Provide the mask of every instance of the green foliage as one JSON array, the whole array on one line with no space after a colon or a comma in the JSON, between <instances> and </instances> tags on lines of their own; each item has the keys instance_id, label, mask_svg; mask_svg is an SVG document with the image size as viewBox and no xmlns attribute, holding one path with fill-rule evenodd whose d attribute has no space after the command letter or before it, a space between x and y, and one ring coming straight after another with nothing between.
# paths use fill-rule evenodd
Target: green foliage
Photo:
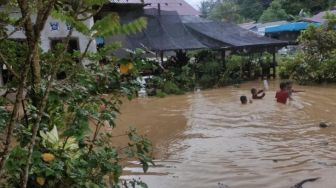
<instances>
[{"instance_id":1,"label":"green foliage","mask_svg":"<svg viewBox=\"0 0 336 188\"><path fill-rule=\"evenodd\" d=\"M156 92L156 96L160 98L163 98L167 96L167 94L163 92L162 91L161 89L157 89Z\"/></svg>"},{"instance_id":2,"label":"green foliage","mask_svg":"<svg viewBox=\"0 0 336 188\"><path fill-rule=\"evenodd\" d=\"M240 6L239 11L240 15L242 15L245 19L250 20L258 21L264 9L263 4L265 4L265 3L259 0L239 0L237 1Z\"/></svg>"},{"instance_id":3,"label":"green foliage","mask_svg":"<svg viewBox=\"0 0 336 188\"><path fill-rule=\"evenodd\" d=\"M310 0L217 0L205 0L201 2L200 9L203 17L211 18L211 19L223 21L223 20L238 23L251 20L265 22L283 20L298 20L308 16L316 14L322 11L324 11L336 6L336 0L318 0L314 1Z\"/></svg>"},{"instance_id":4,"label":"green foliage","mask_svg":"<svg viewBox=\"0 0 336 188\"><path fill-rule=\"evenodd\" d=\"M241 83L244 80L243 75L243 67L248 63L252 65L252 70L257 72L261 70L260 62L260 58L242 56L240 55L233 55L226 57L225 66L221 58L221 53L215 51L201 50L188 55L193 57L186 65L182 66L178 63L168 67L167 69L159 73L147 80L146 88L148 95L152 96L163 97L170 94L181 94L188 91L192 91L196 88L200 88L204 89L224 86ZM265 54L262 58L264 63L269 65L270 61L270 54ZM146 62L149 63L153 66L153 62Z\"/></svg>"},{"instance_id":5,"label":"green foliage","mask_svg":"<svg viewBox=\"0 0 336 188\"><path fill-rule=\"evenodd\" d=\"M107 36L121 34L121 33L125 34L129 34L137 32L143 29L144 25L145 27L147 22L146 22L145 18L140 18L136 20L124 25L120 25L118 16L116 13L112 13L107 15L103 18L95 23L91 30L96 32L95 36Z\"/></svg>"},{"instance_id":6,"label":"green foliage","mask_svg":"<svg viewBox=\"0 0 336 188\"><path fill-rule=\"evenodd\" d=\"M34 151L34 156L29 183L32 186L38 186L36 182L36 177L43 177L46 181L45 187L56 187L56 185L60 185L72 187L105 187L107 183L116 186L120 183L119 179L122 173L122 167L119 161L125 155L129 155L132 151L132 157L138 157L146 172L148 168L147 162L152 162L150 158L151 148L150 142L144 137L137 136L135 130L130 130L128 135L131 139L126 152L121 152L109 144L113 140L112 132L107 132L101 133L97 131L101 129L115 126L115 122L121 103L119 97L124 96L133 97L138 89L138 84L133 80L136 76L131 73L122 76L114 64L109 64L102 66L91 63L88 67L77 69L68 70L65 74L73 76L68 80L59 82L63 83L55 85L48 99L48 104L41 125L41 130L52 130L50 131L40 131L39 135L40 140ZM12 151L6 164L6 168L9 185L16 186L18 183L20 174L26 159L22 154L27 153L25 148L28 136L22 136L24 127L18 127L17 135L21 144L16 149ZM49 163L41 160L42 153L52 153L56 159ZM34 109L29 109L27 117L34 117L36 113ZM94 127L95 131L91 131L93 125L88 123L96 120ZM104 176L111 176L110 182L106 182ZM92 134L97 136L95 139L90 138ZM56 127L61 130L59 134L55 129ZM23 161L17 161L18 157ZM49 57L49 61L53 58ZM16 161L11 162L12 159Z\"/></svg>"},{"instance_id":7,"label":"green foliage","mask_svg":"<svg viewBox=\"0 0 336 188\"><path fill-rule=\"evenodd\" d=\"M224 0L220 1L219 0L210 12L208 18L215 20L222 21L232 22L236 23L240 23L244 21L244 17L241 16L239 12L239 7L235 2Z\"/></svg>"},{"instance_id":8,"label":"green foliage","mask_svg":"<svg viewBox=\"0 0 336 188\"><path fill-rule=\"evenodd\" d=\"M130 138L123 149L118 149L112 144L115 139L114 134L115 123L121 103L121 99L126 97L130 99L135 96L140 84L136 80L139 73L137 69L142 63L137 53L123 59L119 59L110 54L120 45L115 44L107 45L98 52L83 54L79 52L66 52L66 44L60 44L54 49L47 52L39 51L35 54L27 53L33 50L26 47L28 39L22 43L6 40L0 40L0 52L18 75L7 87L12 88L25 88L28 94L25 100L24 115L17 115L8 107L4 98L0 98L0 125L3 144L13 117L14 123L14 134L9 136L16 142L11 144L8 155L1 151L1 158L5 161L0 182L0 187L21 187L24 180L25 169L28 165L28 187L121 187L121 178L123 166L122 160L137 159L143 167L144 172L148 171L149 164L153 164L151 142L143 136L138 135L134 129L130 129L124 136ZM107 2L106 0L95 0L67 1L59 0L47 5L45 1L38 1L39 4L28 6L31 12L45 11L47 7L52 7L53 16L72 25L74 29L91 39L96 36L107 36L117 34L127 34L136 32L146 27L146 21L142 18L124 25L119 23L119 17L112 13L96 23L91 29L82 22L94 15L97 8ZM36 83L32 76L33 70L37 68L36 63L41 69L37 76L41 77L41 82ZM59 80L53 80L55 73L63 72L66 77ZM26 82L20 82L24 76L20 73L26 71L29 76ZM131 181L130 184L146 187L142 181ZM84 59L90 60L91 64L83 65L80 61ZM127 65L127 70L121 71L120 65ZM37 85L41 92L37 92L33 88ZM31 60L33 54L36 59L33 64ZM36 33L39 26L33 25ZM107 61L103 64L99 64L102 59ZM78 12L82 13L80 17L76 16ZM48 17L47 12L43 12L44 16ZM37 22L44 18L39 16ZM37 135L33 137L35 128ZM8 104L13 107L15 103ZM36 42L41 40L37 37Z\"/></svg>"},{"instance_id":9,"label":"green foliage","mask_svg":"<svg viewBox=\"0 0 336 188\"><path fill-rule=\"evenodd\" d=\"M4 55L6 58L7 63L11 65L13 69L19 72L20 68L21 70L20 63L21 61L22 63L25 59L27 54L27 47L24 43L19 41L9 40L8 39L0 42L0 53ZM0 61L0 65L2 65L1 60Z\"/></svg>"},{"instance_id":10,"label":"green foliage","mask_svg":"<svg viewBox=\"0 0 336 188\"><path fill-rule=\"evenodd\" d=\"M336 26L336 14L333 14L329 12L327 12L325 16L325 18L327 21L326 26L328 30L333 30Z\"/></svg>"},{"instance_id":11,"label":"green foliage","mask_svg":"<svg viewBox=\"0 0 336 188\"><path fill-rule=\"evenodd\" d=\"M218 81L221 73L223 69L223 65L221 61L221 60L215 58L218 53L210 51L204 50L196 53L195 56L196 61L193 66L194 66L195 76L195 83L203 88L209 88L217 86Z\"/></svg>"},{"instance_id":12,"label":"green foliage","mask_svg":"<svg viewBox=\"0 0 336 188\"><path fill-rule=\"evenodd\" d=\"M200 2L200 12L203 17L207 18L209 15L209 14L216 5L216 0L204 0Z\"/></svg>"},{"instance_id":13,"label":"green foliage","mask_svg":"<svg viewBox=\"0 0 336 188\"><path fill-rule=\"evenodd\" d=\"M335 17L332 15L328 15L327 18L329 19L328 24L322 27L314 27L312 26L302 33L299 40L301 47L301 51L297 53L295 57L291 59L287 58L281 63L280 70L280 76L285 77L291 77L297 80L302 84L319 83L324 82L336 82L336 79L334 71L336 70L336 32L333 28L335 23L333 19Z\"/></svg>"},{"instance_id":14,"label":"green foliage","mask_svg":"<svg viewBox=\"0 0 336 188\"><path fill-rule=\"evenodd\" d=\"M207 62L201 62L196 65L196 69L198 73L198 78L199 78L198 82L200 85L201 86L205 88L210 88L216 86L222 69L222 65L221 62L212 60L213 61Z\"/></svg>"},{"instance_id":15,"label":"green foliage","mask_svg":"<svg viewBox=\"0 0 336 188\"><path fill-rule=\"evenodd\" d=\"M315 1L307 0L282 0L282 8L285 9L288 14L293 15L297 15L302 10L309 12L313 14L316 14L320 12L328 9L336 5L336 1L334 0L313 0Z\"/></svg>"},{"instance_id":16,"label":"green foliage","mask_svg":"<svg viewBox=\"0 0 336 188\"><path fill-rule=\"evenodd\" d=\"M265 10L261 16L260 19L261 22L269 22L282 20L286 20L290 17L289 16L286 12L282 7L281 2L282 4L282 0L275 0L271 3L270 7Z\"/></svg>"},{"instance_id":17,"label":"green foliage","mask_svg":"<svg viewBox=\"0 0 336 188\"><path fill-rule=\"evenodd\" d=\"M307 55L306 59L310 61L314 61L321 62L325 60L326 59L330 58L334 55L336 43L336 32L332 29L320 27L316 27L310 26L307 30L303 32L299 39L303 52Z\"/></svg>"},{"instance_id":18,"label":"green foliage","mask_svg":"<svg viewBox=\"0 0 336 188\"><path fill-rule=\"evenodd\" d=\"M175 83L171 81L166 81L165 83L164 81L163 88L163 92L169 94L183 94L183 93Z\"/></svg>"},{"instance_id":19,"label":"green foliage","mask_svg":"<svg viewBox=\"0 0 336 188\"><path fill-rule=\"evenodd\" d=\"M220 85L222 86L234 84L238 84L242 82L241 68L243 60L244 59L240 56L234 55L228 58L226 62L226 68L224 72L221 76L219 82Z\"/></svg>"},{"instance_id":20,"label":"green foliage","mask_svg":"<svg viewBox=\"0 0 336 188\"><path fill-rule=\"evenodd\" d=\"M284 79L289 79L293 77L295 72L295 71L299 65L301 60L300 56L298 54L294 56L289 56L281 58L280 61L278 68L278 73L280 78L286 80Z\"/></svg>"}]
</instances>

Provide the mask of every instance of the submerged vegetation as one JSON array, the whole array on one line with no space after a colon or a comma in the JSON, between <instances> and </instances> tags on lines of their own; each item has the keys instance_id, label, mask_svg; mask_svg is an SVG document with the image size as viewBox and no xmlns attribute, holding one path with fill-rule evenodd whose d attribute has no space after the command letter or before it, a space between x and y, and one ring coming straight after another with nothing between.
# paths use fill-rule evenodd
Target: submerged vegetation
<instances>
[{"instance_id":1,"label":"submerged vegetation","mask_svg":"<svg viewBox=\"0 0 336 188\"><path fill-rule=\"evenodd\" d=\"M258 79L263 74L268 77L269 69L271 65L271 55L267 53L259 54L235 54L227 56L224 60L220 51L201 50L187 54L184 52L185 60L183 61L168 59L168 61L163 63L163 66L159 66L159 63L151 61L143 61L143 68L141 72L145 72L147 73L152 72L153 74L145 78L147 83L146 86L147 94L151 96L155 95L161 97L172 94L182 94L189 91L193 91L199 89L205 89L216 88L229 85L236 85L246 80Z\"/></svg>"}]
</instances>

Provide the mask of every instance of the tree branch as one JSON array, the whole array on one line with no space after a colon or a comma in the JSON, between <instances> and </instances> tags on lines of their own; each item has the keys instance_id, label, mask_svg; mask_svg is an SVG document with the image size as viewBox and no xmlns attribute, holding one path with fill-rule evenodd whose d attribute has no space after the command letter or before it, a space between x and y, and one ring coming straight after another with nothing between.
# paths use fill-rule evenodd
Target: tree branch
<instances>
[{"instance_id":1,"label":"tree branch","mask_svg":"<svg viewBox=\"0 0 336 188\"><path fill-rule=\"evenodd\" d=\"M92 38L91 38L86 46L84 53L82 54L79 60L79 63L83 63L82 62L86 55L91 44L93 40Z\"/></svg>"},{"instance_id":2,"label":"tree branch","mask_svg":"<svg viewBox=\"0 0 336 188\"><path fill-rule=\"evenodd\" d=\"M55 63L54 70L53 68L52 74L48 82L47 89L46 87L45 93L41 101L40 105L38 109L38 115L32 129L32 136L30 141L30 145L28 147L28 157L24 170L21 185L22 188L27 188L28 179L30 166L32 158L33 151L36 141L37 134L39 129L43 114L44 111L47 103L50 91L54 82L54 80L57 74L57 72L60 66L62 61L64 60L64 56L68 46L73 30L71 29L68 34L65 40L64 41L65 46L63 51L60 55L60 56Z\"/></svg>"},{"instance_id":3,"label":"tree branch","mask_svg":"<svg viewBox=\"0 0 336 188\"><path fill-rule=\"evenodd\" d=\"M27 78L29 70L29 65L28 63L24 63L21 68L22 72L19 83L18 89L14 106L11 116L8 122L6 137L6 142L5 140L4 148L0 155L0 176L2 175L3 171L3 167L8 154L12 139L12 137L14 126L18 117L18 115L19 107L23 100L23 92ZM30 56L27 56L26 62L30 62L32 58L31 54ZM34 47L32 51L33 52L35 51L33 50L38 50L38 48Z\"/></svg>"},{"instance_id":4,"label":"tree branch","mask_svg":"<svg viewBox=\"0 0 336 188\"><path fill-rule=\"evenodd\" d=\"M33 54L37 52L38 50L37 42L33 42L34 40L32 30L33 32L31 19L29 13L28 2L25 0L17 0L17 2L20 8L22 16L26 18L24 22L26 37L29 48L28 55L27 55L25 63L23 63L21 69L22 71L20 76L18 89L14 106L11 116L8 122L7 128L6 139L4 146L4 148L0 155L0 176L3 172L3 167L5 163L8 154L10 150L10 148L14 126L17 120L19 107L22 101L23 97L23 91L27 80L29 69L30 62L31 62L33 58Z\"/></svg>"},{"instance_id":5,"label":"tree branch","mask_svg":"<svg viewBox=\"0 0 336 188\"><path fill-rule=\"evenodd\" d=\"M82 18L77 18L76 21L84 21L89 19L93 17L98 14L103 7L103 5L102 5L100 6L99 7L99 8L89 15Z\"/></svg>"},{"instance_id":6,"label":"tree branch","mask_svg":"<svg viewBox=\"0 0 336 188\"><path fill-rule=\"evenodd\" d=\"M4 37L0 38L0 42L9 38L16 32L19 30L19 26L20 27L24 24L28 17L26 16L24 17L22 17L18 20L16 22L13 26L15 26L14 30L8 34Z\"/></svg>"},{"instance_id":7,"label":"tree branch","mask_svg":"<svg viewBox=\"0 0 336 188\"><path fill-rule=\"evenodd\" d=\"M84 50L83 55L82 53L79 60L79 64L77 64L75 65L83 66L82 62L87 54L89 47L91 44L93 40L94 39L90 39L87 45L86 44L85 52ZM75 71L73 71L71 75L70 75L65 79L61 82L61 84L69 80L75 75Z\"/></svg>"}]
</instances>

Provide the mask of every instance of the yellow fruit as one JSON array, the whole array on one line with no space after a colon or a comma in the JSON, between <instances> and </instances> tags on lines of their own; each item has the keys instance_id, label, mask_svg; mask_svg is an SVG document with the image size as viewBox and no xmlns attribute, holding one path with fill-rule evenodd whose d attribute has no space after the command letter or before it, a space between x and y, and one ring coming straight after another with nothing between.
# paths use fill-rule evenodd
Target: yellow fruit
<instances>
[{"instance_id":1,"label":"yellow fruit","mask_svg":"<svg viewBox=\"0 0 336 188\"><path fill-rule=\"evenodd\" d=\"M127 65L129 70L133 69L134 67L135 66L131 63L128 63Z\"/></svg>"},{"instance_id":2,"label":"yellow fruit","mask_svg":"<svg viewBox=\"0 0 336 188\"><path fill-rule=\"evenodd\" d=\"M43 186L44 185L46 180L45 179L44 177L38 177L37 176L36 181L40 186Z\"/></svg>"},{"instance_id":3,"label":"yellow fruit","mask_svg":"<svg viewBox=\"0 0 336 188\"><path fill-rule=\"evenodd\" d=\"M42 158L45 162L49 162L54 160L55 158L55 156L53 154L49 153L44 153L43 155L42 153Z\"/></svg>"},{"instance_id":4,"label":"yellow fruit","mask_svg":"<svg viewBox=\"0 0 336 188\"><path fill-rule=\"evenodd\" d=\"M128 65L124 64L121 64L120 67L120 73L123 74L127 74L129 70L129 69Z\"/></svg>"}]
</instances>

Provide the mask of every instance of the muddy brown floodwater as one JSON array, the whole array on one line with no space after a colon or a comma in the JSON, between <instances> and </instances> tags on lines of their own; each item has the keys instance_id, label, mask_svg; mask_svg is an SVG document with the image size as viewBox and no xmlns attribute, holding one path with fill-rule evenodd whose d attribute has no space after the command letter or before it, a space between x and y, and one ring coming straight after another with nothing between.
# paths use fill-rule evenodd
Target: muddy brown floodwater
<instances>
[{"instance_id":1,"label":"muddy brown floodwater","mask_svg":"<svg viewBox=\"0 0 336 188\"><path fill-rule=\"evenodd\" d=\"M277 104L274 98L279 82L271 82L269 90L263 100L254 100L252 104L240 105L239 97L244 94L250 96L250 88L254 86L262 87L261 81L242 84L239 88L230 87L162 98L152 98L138 99L125 103L122 108L122 114L118 122L119 127L133 126L138 128L141 133L148 135L155 145L156 167L151 167L148 174L142 174L140 166L132 165L124 169L132 174L123 178L138 178L147 183L150 188L265 188L288 188L305 179L309 178L320 177L317 181L304 184L304 188L320 187L327 188L336 188L336 87L331 86L309 87L294 86L294 88L305 89L305 93L295 93L291 102L287 105ZM317 125L322 121L330 123L330 127L322 129Z\"/></svg>"}]
</instances>

